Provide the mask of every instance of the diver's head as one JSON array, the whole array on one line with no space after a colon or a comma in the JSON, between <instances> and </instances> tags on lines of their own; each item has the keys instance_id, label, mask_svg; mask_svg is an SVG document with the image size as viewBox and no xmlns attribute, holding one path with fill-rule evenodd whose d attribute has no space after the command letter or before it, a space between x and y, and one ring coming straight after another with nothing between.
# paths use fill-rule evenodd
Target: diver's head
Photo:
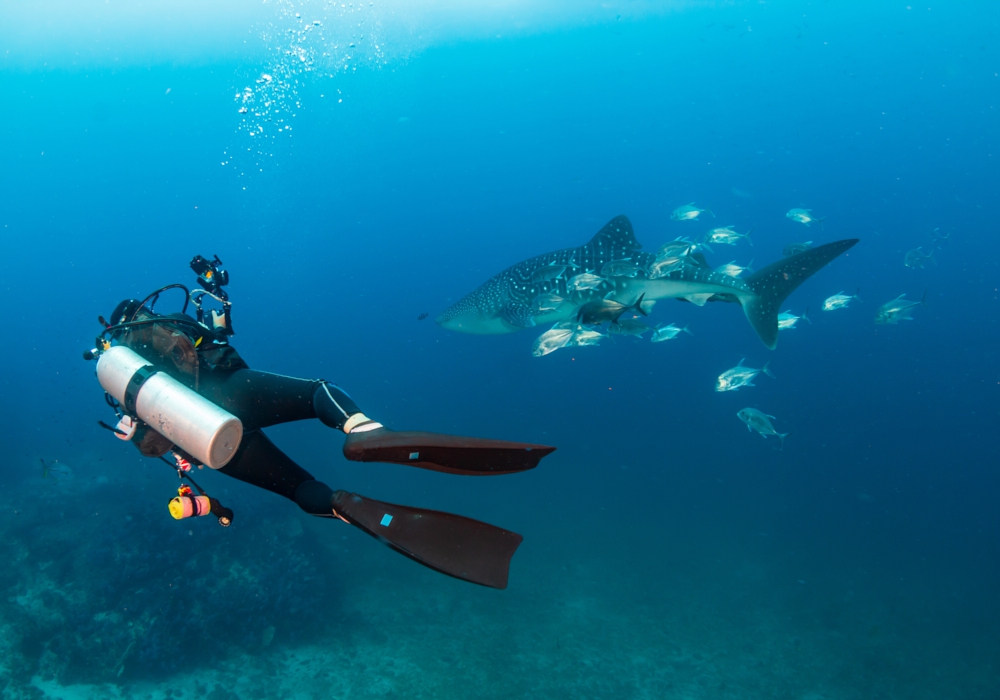
<instances>
[{"instance_id":1,"label":"diver's head","mask_svg":"<svg viewBox=\"0 0 1000 700\"><path fill-rule=\"evenodd\" d=\"M141 306L141 302L133 299L126 299L118 304L108 319L108 323L112 326L131 321Z\"/></svg>"}]
</instances>

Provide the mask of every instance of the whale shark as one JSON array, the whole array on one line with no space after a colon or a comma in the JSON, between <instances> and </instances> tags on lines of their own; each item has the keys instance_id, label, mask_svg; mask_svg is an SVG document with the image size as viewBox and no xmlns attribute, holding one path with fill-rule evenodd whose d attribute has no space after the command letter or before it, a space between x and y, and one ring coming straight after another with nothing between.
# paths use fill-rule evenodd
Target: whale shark
<instances>
[{"instance_id":1,"label":"whale shark","mask_svg":"<svg viewBox=\"0 0 1000 700\"><path fill-rule=\"evenodd\" d=\"M612 219L584 245L551 252L524 260L498 273L438 316L436 322L445 329L474 334L501 334L575 318L585 304L602 298L630 306L643 297L647 302L675 297L702 306L708 301L740 303L749 322L765 345L772 350L776 347L778 335L778 315L781 304L805 280L856 244L860 239L846 239L810 248L775 262L745 278L735 277L710 269L701 253L692 253L683 265L651 277L649 271L657 260L654 254L642 252L629 218L621 215ZM620 277L598 277L607 264L618 261L629 261L639 273ZM582 290L575 282L582 274L602 280ZM537 304L536 300L543 295L546 304Z\"/></svg>"}]
</instances>

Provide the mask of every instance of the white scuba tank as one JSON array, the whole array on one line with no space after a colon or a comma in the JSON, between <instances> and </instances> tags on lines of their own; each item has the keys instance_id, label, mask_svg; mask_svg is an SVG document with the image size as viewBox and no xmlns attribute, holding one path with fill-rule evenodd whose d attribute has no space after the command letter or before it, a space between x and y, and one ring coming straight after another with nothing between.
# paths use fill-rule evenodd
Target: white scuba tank
<instances>
[{"instance_id":1,"label":"white scuba tank","mask_svg":"<svg viewBox=\"0 0 1000 700\"><path fill-rule=\"evenodd\" d=\"M130 412L132 411L152 428L199 461L214 469L222 468L230 461L242 439L243 427L241 421L235 416L209 401L162 371L156 372L151 364L132 350L124 346L114 346L102 353L98 359L97 374L101 386Z\"/></svg>"}]
</instances>

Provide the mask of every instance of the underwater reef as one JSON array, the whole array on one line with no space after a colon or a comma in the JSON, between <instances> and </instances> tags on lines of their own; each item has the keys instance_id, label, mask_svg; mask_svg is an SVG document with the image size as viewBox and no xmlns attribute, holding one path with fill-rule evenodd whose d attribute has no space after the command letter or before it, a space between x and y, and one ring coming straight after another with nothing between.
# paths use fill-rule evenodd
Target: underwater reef
<instances>
[{"instance_id":1,"label":"underwater reef","mask_svg":"<svg viewBox=\"0 0 1000 700\"><path fill-rule=\"evenodd\" d=\"M319 545L308 540L293 510L281 508L238 520L228 532L206 520L175 522L159 501L118 497L107 485L79 479L42 487L31 501L5 491L0 508L4 536L0 541L0 587L7 595L0 607L0 696L15 697L35 678L64 685L149 681L212 666L241 653L255 653L272 643L276 627L295 630L298 643L329 632L331 621L315 612L337 610L337 587L316 578L312 557L330 558Z\"/></svg>"}]
</instances>

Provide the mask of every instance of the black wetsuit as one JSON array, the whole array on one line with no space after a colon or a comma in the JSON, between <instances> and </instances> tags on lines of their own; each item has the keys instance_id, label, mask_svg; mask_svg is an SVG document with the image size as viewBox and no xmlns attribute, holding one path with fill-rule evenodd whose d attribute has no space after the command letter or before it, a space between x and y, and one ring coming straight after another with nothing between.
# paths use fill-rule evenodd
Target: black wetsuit
<instances>
[{"instance_id":1,"label":"black wetsuit","mask_svg":"<svg viewBox=\"0 0 1000 700\"><path fill-rule=\"evenodd\" d=\"M309 514L343 520L421 564L451 576L496 588L506 587L510 559L523 538L516 533L455 514L384 502L346 491L335 491L315 478L272 443L262 429L283 423L314 418L345 433L344 456L353 461L394 463L455 474L498 475L530 470L556 448L540 445L408 431L395 432L366 417L344 391L326 380L295 378L251 369L228 342L227 333L213 330L184 314L160 316L147 311L138 301L123 301L111 316L116 325L106 324L105 333L141 356L146 361L241 420L244 436L230 461L217 471L290 499ZM160 458L170 450L192 462L193 458L140 420L130 438L144 455ZM128 385L139 378L131 400L125 391L124 404L134 403L149 372L136 371ZM232 513L216 502L220 524L231 522Z\"/></svg>"},{"instance_id":2,"label":"black wetsuit","mask_svg":"<svg viewBox=\"0 0 1000 700\"><path fill-rule=\"evenodd\" d=\"M226 339L183 313L157 317L142 311L139 317L156 323L116 335L118 340L131 348L158 368L241 420L244 432L242 442L231 460L218 471L240 480L276 493L296 502L306 513L333 518L333 489L317 480L270 441L261 429L287 422L317 418L330 427L343 431L346 423L353 415L364 419L355 403L342 389L325 380L296 378L251 369ZM162 454L168 447L166 439L160 439L152 449L143 453ZM148 435L149 427L138 438Z\"/></svg>"},{"instance_id":3,"label":"black wetsuit","mask_svg":"<svg viewBox=\"0 0 1000 700\"><path fill-rule=\"evenodd\" d=\"M219 471L240 480L268 490L295 501L305 511L313 515L332 516L332 489L320 482L283 452L262 432L263 428L288 422L316 418L332 428L343 431L346 420L360 412L356 404L342 389L327 381L296 378L249 369L240 369L232 372L212 372L202 378L198 391L201 395L238 417L244 425L244 435L240 446L231 460Z\"/></svg>"}]
</instances>

